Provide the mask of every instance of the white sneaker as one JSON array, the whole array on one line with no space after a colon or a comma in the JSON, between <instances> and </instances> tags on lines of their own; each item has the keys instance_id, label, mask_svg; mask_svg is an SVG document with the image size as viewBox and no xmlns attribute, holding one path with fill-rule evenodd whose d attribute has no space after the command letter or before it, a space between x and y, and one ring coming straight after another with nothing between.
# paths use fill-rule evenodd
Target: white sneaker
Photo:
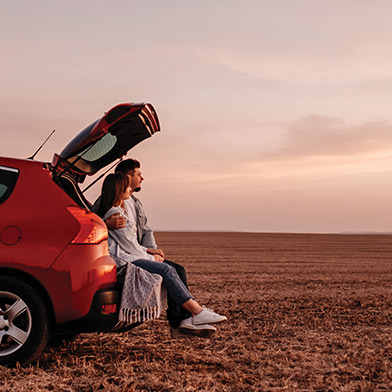
<instances>
[{"instance_id":1,"label":"white sneaker","mask_svg":"<svg viewBox=\"0 0 392 392\"><path fill-rule=\"evenodd\" d=\"M190 318L183 319L180 324L180 328L194 329L194 325L192 323L192 317L188 317Z\"/></svg>"},{"instance_id":2,"label":"white sneaker","mask_svg":"<svg viewBox=\"0 0 392 392\"><path fill-rule=\"evenodd\" d=\"M225 316L220 315L216 313L210 309L206 308L203 308L201 312L195 316L192 317L192 324L195 325L210 324L222 322L227 320L227 317Z\"/></svg>"},{"instance_id":3,"label":"white sneaker","mask_svg":"<svg viewBox=\"0 0 392 392\"><path fill-rule=\"evenodd\" d=\"M192 324L192 317L191 317L181 321L180 326L177 331L181 334L184 335L190 335L202 337L208 337L215 333L217 329L213 326L206 324L202 324L196 325Z\"/></svg>"}]
</instances>

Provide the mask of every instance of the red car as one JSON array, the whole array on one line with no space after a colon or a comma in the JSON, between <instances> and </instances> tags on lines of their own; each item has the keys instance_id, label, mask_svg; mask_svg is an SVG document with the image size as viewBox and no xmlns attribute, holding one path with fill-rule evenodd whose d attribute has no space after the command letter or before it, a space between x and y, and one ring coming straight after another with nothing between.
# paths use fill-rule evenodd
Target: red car
<instances>
[{"instance_id":1,"label":"red car","mask_svg":"<svg viewBox=\"0 0 392 392\"><path fill-rule=\"evenodd\" d=\"M125 155L129 149L160 130L159 122L155 111L151 104L121 104L116 106L77 135L60 154L55 154L51 164L37 161L0 157L0 365L11 365L17 363L26 364L36 359L45 348L49 338L59 334L75 334L81 332L110 331L116 328L120 295L116 275L115 261L109 256L107 242L107 229L102 219L89 210L90 206L79 187L87 175L91 175Z\"/></svg>"}]
</instances>

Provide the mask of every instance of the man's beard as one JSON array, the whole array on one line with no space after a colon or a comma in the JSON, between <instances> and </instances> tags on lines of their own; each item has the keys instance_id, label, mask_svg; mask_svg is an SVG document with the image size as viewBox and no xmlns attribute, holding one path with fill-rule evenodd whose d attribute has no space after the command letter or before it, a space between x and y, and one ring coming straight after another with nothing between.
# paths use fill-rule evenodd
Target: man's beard
<instances>
[{"instance_id":1,"label":"man's beard","mask_svg":"<svg viewBox=\"0 0 392 392\"><path fill-rule=\"evenodd\" d=\"M137 192L141 191L141 187L136 187L138 188L133 189L133 192Z\"/></svg>"}]
</instances>

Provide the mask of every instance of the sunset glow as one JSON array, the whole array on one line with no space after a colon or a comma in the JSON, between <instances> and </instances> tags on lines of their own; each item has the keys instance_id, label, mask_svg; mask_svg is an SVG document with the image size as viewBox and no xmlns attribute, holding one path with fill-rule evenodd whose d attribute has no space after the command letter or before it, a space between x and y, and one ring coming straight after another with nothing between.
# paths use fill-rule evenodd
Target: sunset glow
<instances>
[{"instance_id":1,"label":"sunset glow","mask_svg":"<svg viewBox=\"0 0 392 392\"><path fill-rule=\"evenodd\" d=\"M38 160L49 161L82 129L116 104L123 102L151 102L160 118L162 131L133 149L127 155L141 160L145 180L140 197L148 213L150 224L157 230L212 230L274 232L391 232L392 112L392 54L390 49L392 3L385 0L370 2L365 0L329 1L298 0L280 1L251 0L216 2L200 1L138 2L121 0L105 1L6 1L0 2L2 43L0 109L2 122L0 156L29 157L54 128L56 133L37 156ZM100 183L86 193L92 202L100 192Z\"/></svg>"}]
</instances>

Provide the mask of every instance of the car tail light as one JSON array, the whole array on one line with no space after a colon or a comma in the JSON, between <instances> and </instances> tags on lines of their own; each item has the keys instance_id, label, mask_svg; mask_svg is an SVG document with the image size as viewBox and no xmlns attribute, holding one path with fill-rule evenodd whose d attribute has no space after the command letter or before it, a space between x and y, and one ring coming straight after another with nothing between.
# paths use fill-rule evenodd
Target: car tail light
<instances>
[{"instance_id":1,"label":"car tail light","mask_svg":"<svg viewBox=\"0 0 392 392\"><path fill-rule=\"evenodd\" d=\"M117 309L117 308L116 304L104 304L103 306L102 304L101 313L103 314L107 314L116 313Z\"/></svg>"},{"instance_id":2,"label":"car tail light","mask_svg":"<svg viewBox=\"0 0 392 392\"><path fill-rule=\"evenodd\" d=\"M83 209L79 207L67 207L68 210L80 224L80 228L79 232L76 236L71 243L76 244L97 244L108 238L108 233L107 228L104 222L98 216L87 210Z\"/></svg>"}]
</instances>

